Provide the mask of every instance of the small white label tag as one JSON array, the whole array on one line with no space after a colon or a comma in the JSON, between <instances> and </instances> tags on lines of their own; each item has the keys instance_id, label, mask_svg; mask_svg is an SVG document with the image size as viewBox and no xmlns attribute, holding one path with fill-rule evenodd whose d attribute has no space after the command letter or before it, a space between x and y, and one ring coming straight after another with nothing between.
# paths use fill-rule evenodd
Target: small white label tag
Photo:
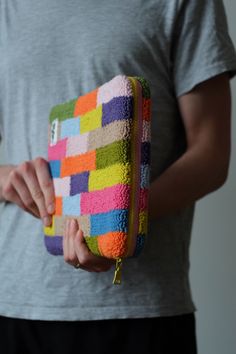
<instances>
[{"instance_id":1,"label":"small white label tag","mask_svg":"<svg viewBox=\"0 0 236 354\"><path fill-rule=\"evenodd\" d=\"M51 126L51 135L50 139L51 145L55 145L57 143L58 137L58 119L56 119L52 121Z\"/></svg>"}]
</instances>

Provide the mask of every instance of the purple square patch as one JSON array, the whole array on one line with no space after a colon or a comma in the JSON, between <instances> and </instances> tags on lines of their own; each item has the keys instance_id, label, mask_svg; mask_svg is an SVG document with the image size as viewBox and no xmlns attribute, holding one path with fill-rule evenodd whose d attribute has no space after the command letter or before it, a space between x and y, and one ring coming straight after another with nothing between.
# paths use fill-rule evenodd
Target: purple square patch
<instances>
[{"instance_id":1,"label":"purple square patch","mask_svg":"<svg viewBox=\"0 0 236 354\"><path fill-rule=\"evenodd\" d=\"M75 195L84 192L88 192L88 182L89 172L87 171L82 173L74 175L71 176L71 182L70 195Z\"/></svg>"}]
</instances>

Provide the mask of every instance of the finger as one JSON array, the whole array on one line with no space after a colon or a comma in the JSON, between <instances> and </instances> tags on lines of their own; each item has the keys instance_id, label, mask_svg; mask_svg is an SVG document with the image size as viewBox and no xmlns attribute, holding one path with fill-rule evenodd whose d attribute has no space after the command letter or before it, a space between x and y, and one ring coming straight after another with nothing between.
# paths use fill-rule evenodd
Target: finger
<instances>
[{"instance_id":1,"label":"finger","mask_svg":"<svg viewBox=\"0 0 236 354\"><path fill-rule=\"evenodd\" d=\"M69 232L69 219L67 219L65 225L65 229L63 237L63 252L65 260L66 261L67 261L69 257L68 256L69 252L68 251L69 249L68 244L69 240L68 236Z\"/></svg>"},{"instance_id":2,"label":"finger","mask_svg":"<svg viewBox=\"0 0 236 354\"><path fill-rule=\"evenodd\" d=\"M23 177L28 188L34 201L38 208L40 215L41 219L42 219L45 226L50 226L52 220L50 216L48 215L45 204L44 196L40 187L34 167L28 160L21 165L19 167L22 177Z\"/></svg>"},{"instance_id":3,"label":"finger","mask_svg":"<svg viewBox=\"0 0 236 354\"><path fill-rule=\"evenodd\" d=\"M68 226L69 220L66 220L65 229L63 236L63 253L64 259L67 263L68 259Z\"/></svg>"},{"instance_id":4,"label":"finger","mask_svg":"<svg viewBox=\"0 0 236 354\"><path fill-rule=\"evenodd\" d=\"M72 219L73 223L72 228L73 226L73 231L75 234L74 241L74 245L76 253L79 259L81 259L81 261L92 254L87 246L86 242L85 242L82 229L79 226L79 224L77 220L76 219Z\"/></svg>"},{"instance_id":5,"label":"finger","mask_svg":"<svg viewBox=\"0 0 236 354\"><path fill-rule=\"evenodd\" d=\"M20 197L12 184L10 186L5 188L4 194L4 198L8 201L15 204L19 207L25 211L29 212L31 214L36 217L38 217L38 215L33 213L32 211L27 209L25 205L23 203Z\"/></svg>"},{"instance_id":6,"label":"finger","mask_svg":"<svg viewBox=\"0 0 236 354\"><path fill-rule=\"evenodd\" d=\"M35 169L38 181L44 196L45 203L47 210L48 213L51 214L54 212L55 208L55 195L53 183L52 179L50 175L49 169L47 161L42 158L37 158L34 163L35 167Z\"/></svg>"},{"instance_id":7,"label":"finger","mask_svg":"<svg viewBox=\"0 0 236 354\"><path fill-rule=\"evenodd\" d=\"M70 262L72 265L76 265L78 262L79 261L77 256L74 244L74 240L78 227L76 223L75 223L73 219L69 221L68 230L68 250Z\"/></svg>"},{"instance_id":8,"label":"finger","mask_svg":"<svg viewBox=\"0 0 236 354\"><path fill-rule=\"evenodd\" d=\"M14 186L11 179L11 181L4 187L3 194L4 198L8 201L15 204L19 207L25 211L26 211L35 217L39 218L39 214L37 210L29 210L23 202L17 190Z\"/></svg>"},{"instance_id":9,"label":"finger","mask_svg":"<svg viewBox=\"0 0 236 354\"><path fill-rule=\"evenodd\" d=\"M37 210L37 213L32 211L33 210L28 210L26 207L24 210L33 216L39 219L40 219L40 217L36 204L35 206L35 210Z\"/></svg>"},{"instance_id":10,"label":"finger","mask_svg":"<svg viewBox=\"0 0 236 354\"><path fill-rule=\"evenodd\" d=\"M78 259L75 252L73 242L73 235L71 235L70 224L71 220L69 218L66 222L66 226L64 235L63 240L63 246L64 260L71 265L75 265L78 263Z\"/></svg>"},{"instance_id":11,"label":"finger","mask_svg":"<svg viewBox=\"0 0 236 354\"><path fill-rule=\"evenodd\" d=\"M73 249L76 255L76 260L73 265L76 265L79 261L80 265L80 268L89 272L94 271L94 270L89 263L90 252L86 245L82 244L84 243L83 233L81 229L79 228L79 224L77 219L73 219L71 220L70 229L70 235L69 237L73 235L74 236L70 238L73 242ZM77 242L76 243L76 239L78 236L79 234L80 240L81 241Z\"/></svg>"},{"instance_id":12,"label":"finger","mask_svg":"<svg viewBox=\"0 0 236 354\"><path fill-rule=\"evenodd\" d=\"M114 263L114 261L112 260L107 259L103 257L95 256L89 249L86 243L83 234L83 232L80 228L76 233L74 240L75 248L77 256L80 261L81 264L85 270L100 272L106 271L110 269Z\"/></svg>"},{"instance_id":13,"label":"finger","mask_svg":"<svg viewBox=\"0 0 236 354\"><path fill-rule=\"evenodd\" d=\"M39 211L36 204L35 203L28 188L23 179L17 170L13 170L10 177L12 186L17 194L16 198L20 199L20 204L22 205L21 207L25 210L29 212L33 215L37 217L40 217Z\"/></svg>"}]
</instances>

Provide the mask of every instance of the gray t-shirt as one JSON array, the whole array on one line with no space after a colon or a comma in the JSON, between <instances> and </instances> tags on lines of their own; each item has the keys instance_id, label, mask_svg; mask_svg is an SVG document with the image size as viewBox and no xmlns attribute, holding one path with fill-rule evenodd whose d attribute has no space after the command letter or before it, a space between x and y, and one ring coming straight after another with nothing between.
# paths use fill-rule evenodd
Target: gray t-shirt
<instances>
[{"instance_id":1,"label":"gray t-shirt","mask_svg":"<svg viewBox=\"0 0 236 354\"><path fill-rule=\"evenodd\" d=\"M197 84L216 75L227 71L234 75L236 68L235 52L227 31L224 9L220 0L144 0L117 1L113 0L0 0L0 130L7 163L18 164L38 156L47 157L47 146L48 118L51 107L84 94L120 74L145 77L150 85L153 103L152 107L151 182L185 152L186 146L184 127L178 110L177 97L189 91ZM103 273L91 273L76 269L65 263L63 258L49 255L44 246L42 223L11 203L1 203L0 226L0 314L12 317L49 320L79 320L161 316L188 313L195 310L189 284L189 248L194 205L167 217L149 223L148 241L142 254L137 258L124 261L122 286L112 285L113 270Z\"/></svg>"}]
</instances>

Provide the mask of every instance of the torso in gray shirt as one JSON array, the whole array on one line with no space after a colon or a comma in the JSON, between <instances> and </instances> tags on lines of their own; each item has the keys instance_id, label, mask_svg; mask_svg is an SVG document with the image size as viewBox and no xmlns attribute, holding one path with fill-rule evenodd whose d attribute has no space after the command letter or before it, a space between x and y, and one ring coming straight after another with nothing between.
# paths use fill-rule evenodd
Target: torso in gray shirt
<instances>
[{"instance_id":1,"label":"torso in gray shirt","mask_svg":"<svg viewBox=\"0 0 236 354\"><path fill-rule=\"evenodd\" d=\"M186 144L184 128L178 109L177 97L189 91L198 83L225 71L232 71L236 69L235 53L228 35L221 1L133 0L126 1L106 0L40 0L0 0L0 129L6 162L16 164L40 156L47 157L47 140L48 118L51 107L89 92L119 74L134 76L144 76L149 82L153 99L152 111L151 182L186 151ZM150 223L148 238L144 252L137 258L124 261L122 286L112 285L113 270L100 274L76 270L64 262L63 257L54 257L47 253L43 242L43 228L41 222L11 203L2 203L0 218L0 314L12 317L52 320L78 320L160 316L187 313L195 310L189 284L189 247L194 205L175 214ZM217 37L217 27L220 33Z\"/></svg>"}]
</instances>

